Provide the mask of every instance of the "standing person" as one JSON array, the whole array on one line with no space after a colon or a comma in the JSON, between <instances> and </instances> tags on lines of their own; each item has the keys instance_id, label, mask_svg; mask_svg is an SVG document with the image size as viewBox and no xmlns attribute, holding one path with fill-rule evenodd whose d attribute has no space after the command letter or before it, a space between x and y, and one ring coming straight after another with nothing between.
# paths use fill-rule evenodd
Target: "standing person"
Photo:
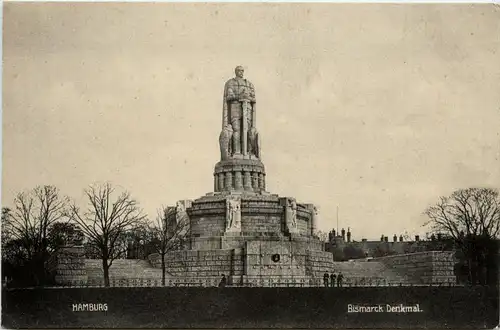
<instances>
[{"instance_id":1,"label":"standing person","mask_svg":"<svg viewBox=\"0 0 500 330\"><path fill-rule=\"evenodd\" d=\"M323 278L324 280L324 286L327 287L328 287L328 283L329 277L328 273L325 273Z\"/></svg>"},{"instance_id":2,"label":"standing person","mask_svg":"<svg viewBox=\"0 0 500 330\"><path fill-rule=\"evenodd\" d=\"M337 277L335 273L332 273L330 276L330 285L331 287L335 287L336 277Z\"/></svg>"},{"instance_id":3,"label":"standing person","mask_svg":"<svg viewBox=\"0 0 500 330\"><path fill-rule=\"evenodd\" d=\"M337 285L338 287L342 287L342 284L344 275L340 272L339 273L337 277Z\"/></svg>"},{"instance_id":4,"label":"standing person","mask_svg":"<svg viewBox=\"0 0 500 330\"><path fill-rule=\"evenodd\" d=\"M222 278L219 284L219 287L225 287L227 282L225 275L224 273L222 276Z\"/></svg>"}]
</instances>

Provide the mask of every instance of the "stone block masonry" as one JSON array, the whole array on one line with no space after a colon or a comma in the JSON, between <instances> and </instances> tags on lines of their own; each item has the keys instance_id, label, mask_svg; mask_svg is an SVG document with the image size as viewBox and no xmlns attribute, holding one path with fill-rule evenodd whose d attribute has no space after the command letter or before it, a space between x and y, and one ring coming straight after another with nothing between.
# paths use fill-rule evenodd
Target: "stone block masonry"
<instances>
[{"instance_id":1,"label":"stone block masonry","mask_svg":"<svg viewBox=\"0 0 500 330\"><path fill-rule=\"evenodd\" d=\"M242 223L242 232L265 233L272 232L277 233L281 233L282 226L281 221L281 215L274 215L255 215L246 217L244 216Z\"/></svg>"},{"instance_id":2,"label":"stone block masonry","mask_svg":"<svg viewBox=\"0 0 500 330\"><path fill-rule=\"evenodd\" d=\"M430 251L426 252L389 256L375 259L385 264L400 274L409 278L413 283L424 284L455 283L454 268L455 260L453 251Z\"/></svg>"},{"instance_id":3,"label":"stone block masonry","mask_svg":"<svg viewBox=\"0 0 500 330\"><path fill-rule=\"evenodd\" d=\"M84 246L67 246L62 248L61 248L56 257L56 270L55 279L56 283L63 285L78 285L85 284L88 278L85 265L84 252Z\"/></svg>"},{"instance_id":4,"label":"stone block masonry","mask_svg":"<svg viewBox=\"0 0 500 330\"><path fill-rule=\"evenodd\" d=\"M237 249L230 250L193 251L178 251L170 253L166 255L165 262L168 273L174 276L189 277L198 277L202 276L211 277L219 277L223 274L227 276L231 275L239 276L243 275L243 265L244 261L242 257L242 251ZM152 265L157 268L161 268L161 257L157 254L153 254L148 257Z\"/></svg>"},{"instance_id":5,"label":"stone block masonry","mask_svg":"<svg viewBox=\"0 0 500 330\"><path fill-rule=\"evenodd\" d=\"M271 237L281 237L292 234L287 234L285 217L286 211L285 206L281 203L278 195L261 195L244 192L239 195L241 199L241 224L237 231L229 232L226 227L227 193L209 194L193 201L187 212L189 216L191 228L191 250L201 250L243 248L245 241L275 240ZM297 212L296 217L297 230L293 233L295 241L303 245L310 245L310 249L323 250L322 246L310 236L313 228L312 219L314 215L314 211L309 204L297 204ZM301 241L301 237L307 238Z\"/></svg>"}]
</instances>

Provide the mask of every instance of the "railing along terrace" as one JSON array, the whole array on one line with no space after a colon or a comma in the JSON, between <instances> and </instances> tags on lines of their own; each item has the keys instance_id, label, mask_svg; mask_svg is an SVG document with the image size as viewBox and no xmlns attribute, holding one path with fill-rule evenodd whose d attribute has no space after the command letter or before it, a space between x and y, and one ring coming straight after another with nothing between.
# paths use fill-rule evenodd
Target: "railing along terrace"
<instances>
[{"instance_id":1,"label":"railing along terrace","mask_svg":"<svg viewBox=\"0 0 500 330\"><path fill-rule=\"evenodd\" d=\"M247 278L242 282L240 281L226 284L226 287L324 287L326 286L322 278L278 279L280 278ZM328 281L328 287L379 287L422 286L459 286L454 282L433 283L425 284L402 282L364 278L354 278L356 279L345 280L341 283L336 283L332 284ZM175 279L167 278L165 281L165 287L215 287L219 286L220 278L205 279L207 278ZM161 279L134 278L120 279L115 279L111 278L109 287L163 287ZM60 285L60 287L105 287L103 280L92 280L77 282L70 284Z\"/></svg>"}]
</instances>

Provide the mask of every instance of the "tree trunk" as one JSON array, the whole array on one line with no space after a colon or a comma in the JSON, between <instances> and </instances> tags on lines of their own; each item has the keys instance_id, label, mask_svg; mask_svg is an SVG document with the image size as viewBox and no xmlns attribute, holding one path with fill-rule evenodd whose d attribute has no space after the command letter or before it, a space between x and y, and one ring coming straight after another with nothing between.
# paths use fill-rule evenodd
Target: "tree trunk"
<instances>
[{"instance_id":1,"label":"tree trunk","mask_svg":"<svg viewBox=\"0 0 500 330\"><path fill-rule=\"evenodd\" d=\"M470 257L469 256L467 262L468 280L468 284L472 285L474 280L473 277L473 263Z\"/></svg>"},{"instance_id":2,"label":"tree trunk","mask_svg":"<svg viewBox=\"0 0 500 330\"><path fill-rule=\"evenodd\" d=\"M162 286L165 286L166 271L165 258L165 254L162 254L161 257L162 276Z\"/></svg>"},{"instance_id":3,"label":"tree trunk","mask_svg":"<svg viewBox=\"0 0 500 330\"><path fill-rule=\"evenodd\" d=\"M33 268L35 269L32 269L33 273L33 282L34 286L39 286L40 284L40 267L39 263L37 259L35 259L35 261L33 263L34 267Z\"/></svg>"},{"instance_id":4,"label":"tree trunk","mask_svg":"<svg viewBox=\"0 0 500 330\"><path fill-rule=\"evenodd\" d=\"M103 258L102 261L103 269L104 279L104 283L105 287L109 287L110 286L109 273L109 267L106 259Z\"/></svg>"},{"instance_id":5,"label":"tree trunk","mask_svg":"<svg viewBox=\"0 0 500 330\"><path fill-rule=\"evenodd\" d=\"M492 241L487 253L485 264L486 272L487 275L486 282L489 285L493 285L498 286L500 282L498 275L499 268L499 264L498 247L496 242Z\"/></svg>"},{"instance_id":6,"label":"tree trunk","mask_svg":"<svg viewBox=\"0 0 500 330\"><path fill-rule=\"evenodd\" d=\"M34 284L35 286L39 286L43 284L45 266L41 254L37 254L35 257L33 264L33 269L32 269L34 277Z\"/></svg>"}]
</instances>

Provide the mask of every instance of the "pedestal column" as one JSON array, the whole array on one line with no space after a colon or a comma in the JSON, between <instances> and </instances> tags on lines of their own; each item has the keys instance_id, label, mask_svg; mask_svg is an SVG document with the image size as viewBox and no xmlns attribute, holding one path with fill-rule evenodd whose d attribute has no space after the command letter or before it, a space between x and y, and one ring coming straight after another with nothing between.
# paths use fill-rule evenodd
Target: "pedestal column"
<instances>
[{"instance_id":1,"label":"pedestal column","mask_svg":"<svg viewBox=\"0 0 500 330\"><path fill-rule=\"evenodd\" d=\"M252 190L252 185L251 176L249 171L245 171L244 174L244 186L245 190Z\"/></svg>"},{"instance_id":2,"label":"pedestal column","mask_svg":"<svg viewBox=\"0 0 500 330\"><path fill-rule=\"evenodd\" d=\"M259 188L263 190L265 190L264 174L260 173L259 176Z\"/></svg>"},{"instance_id":3,"label":"pedestal column","mask_svg":"<svg viewBox=\"0 0 500 330\"><path fill-rule=\"evenodd\" d=\"M252 188L255 190L259 190L259 174L257 172L253 172L252 175Z\"/></svg>"},{"instance_id":4,"label":"pedestal column","mask_svg":"<svg viewBox=\"0 0 500 330\"><path fill-rule=\"evenodd\" d=\"M221 191L224 190L224 175L223 173L219 173L217 176L218 182L218 186L219 190L217 191Z\"/></svg>"},{"instance_id":5,"label":"pedestal column","mask_svg":"<svg viewBox=\"0 0 500 330\"><path fill-rule=\"evenodd\" d=\"M226 172L225 175L225 184L226 190L231 190L233 188L232 185L232 173L230 172Z\"/></svg>"},{"instance_id":6,"label":"pedestal column","mask_svg":"<svg viewBox=\"0 0 500 330\"><path fill-rule=\"evenodd\" d=\"M235 189L237 190L241 190L243 187L242 177L242 173L239 171L237 171L233 174L235 174Z\"/></svg>"}]
</instances>

